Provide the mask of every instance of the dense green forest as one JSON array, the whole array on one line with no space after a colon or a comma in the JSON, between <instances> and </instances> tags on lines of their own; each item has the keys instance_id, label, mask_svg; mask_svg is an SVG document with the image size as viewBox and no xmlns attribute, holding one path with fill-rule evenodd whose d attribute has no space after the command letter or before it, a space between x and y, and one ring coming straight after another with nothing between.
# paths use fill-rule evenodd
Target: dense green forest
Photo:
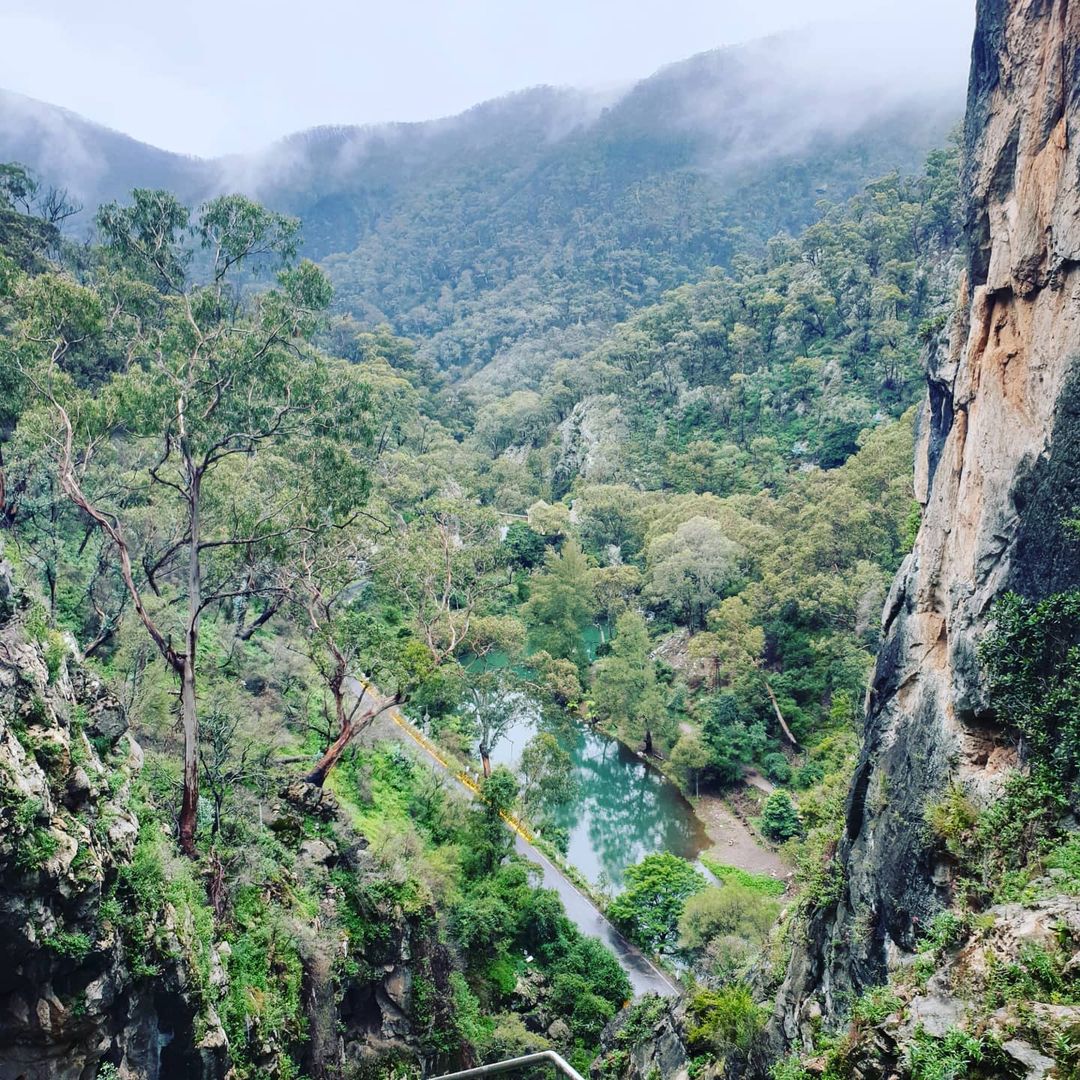
<instances>
[{"instance_id":1,"label":"dense green forest","mask_svg":"<svg viewBox=\"0 0 1080 1080\"><path fill-rule=\"evenodd\" d=\"M318 1032L300 999L315 957L322 957L322 993L343 1002L408 933L414 968L407 1008L428 1069L553 1045L585 1069L631 988L612 954L569 922L555 893L536 886L500 815L523 819L555 857L565 842L550 811L575 795L560 731L593 724L649 757L690 795L733 791L750 768L776 786L767 799L745 790L746 816L764 843L789 844L802 908L819 904L833 886L831 865L884 594L919 525L911 488L913 406L921 394L920 346L943 328L954 289L958 158L954 148L933 151L918 175L887 174L838 204L789 197L814 162L709 216L674 179L660 189L589 182L611 205L589 219L591 256L560 262L536 246L496 274L477 249L440 246L469 230L420 212L380 239L381 254L317 265L301 257L300 222L233 194L189 208L167 192L143 189L96 212L94 241L78 244L59 231L64 201L15 164L0 171L0 541L21 595L13 618L43 653L51 687L79 664L122 702L147 758L138 772L115 740L94 742L140 822L132 860L111 876L96 910L96 935L54 926L51 949L85 959L110 934L151 974L181 948L205 1024L221 1024L238 1077L299 1076ZM741 979L779 912L783 883L716 865L717 886L674 855L653 855L631 868L608 913L635 941L694 984L695 1046L703 1060L739 1051L758 1014ZM461 767L483 775L472 804L395 743L368 738L398 708ZM44 873L53 855L40 801L4 797L0 812L22 874ZM61 789L79 763L48 741L50 706L31 694L14 727L20 743ZM588 324L569 351L548 335L510 382L466 379L510 340ZM516 771L490 763L520 691L537 700L544 716ZM537 203L514 234L483 204L471 209L511 245L585 224ZM432 281L386 271L417 245L447 265ZM340 311L362 297L395 325L365 326ZM150 929L168 918L183 924L179 946ZM673 246L669 216L677 210L695 225ZM739 213L770 224L769 234L742 236ZM626 201L660 215L652 235ZM432 200L467 209L459 188ZM217 995L214 970L224 963L229 992ZM87 718L71 715L73 738L82 739Z\"/></svg>"}]
</instances>

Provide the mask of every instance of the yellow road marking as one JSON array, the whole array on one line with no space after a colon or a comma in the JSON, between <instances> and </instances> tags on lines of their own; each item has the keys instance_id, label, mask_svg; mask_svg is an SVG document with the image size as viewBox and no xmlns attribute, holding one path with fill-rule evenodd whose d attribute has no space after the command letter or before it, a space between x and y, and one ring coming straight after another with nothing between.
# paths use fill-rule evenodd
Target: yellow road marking
<instances>
[{"instance_id":1,"label":"yellow road marking","mask_svg":"<svg viewBox=\"0 0 1080 1080\"><path fill-rule=\"evenodd\" d=\"M427 753L465 787L478 796L481 795L480 787L465 772L456 769L441 755L433 744L395 709L388 713L391 719ZM529 830L516 818L504 811L500 811L500 815L509 828L531 845L535 844L535 839Z\"/></svg>"}]
</instances>

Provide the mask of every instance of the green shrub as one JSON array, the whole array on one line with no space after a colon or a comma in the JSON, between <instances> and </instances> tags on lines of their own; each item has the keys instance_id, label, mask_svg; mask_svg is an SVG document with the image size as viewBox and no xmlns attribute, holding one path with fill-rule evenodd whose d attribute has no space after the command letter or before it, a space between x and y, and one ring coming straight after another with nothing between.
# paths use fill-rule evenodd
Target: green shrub
<instances>
[{"instance_id":1,"label":"green shrub","mask_svg":"<svg viewBox=\"0 0 1080 1080\"><path fill-rule=\"evenodd\" d=\"M765 755L761 762L761 766L766 776L775 783L785 784L789 783L792 777L792 769L790 763L784 753L774 752Z\"/></svg>"},{"instance_id":2,"label":"green shrub","mask_svg":"<svg viewBox=\"0 0 1080 1080\"><path fill-rule=\"evenodd\" d=\"M843 819L836 818L829 823L811 831L795 850L796 879L799 889L800 906L808 911L826 908L838 900L842 892L844 880L842 863L836 858Z\"/></svg>"},{"instance_id":3,"label":"green shrub","mask_svg":"<svg viewBox=\"0 0 1080 1080\"><path fill-rule=\"evenodd\" d=\"M1046 869L1063 871L1063 875L1057 876L1055 883L1056 890L1074 895L1080 894L1080 836L1073 835L1050 850L1044 858L1043 864Z\"/></svg>"},{"instance_id":4,"label":"green shrub","mask_svg":"<svg viewBox=\"0 0 1080 1080\"><path fill-rule=\"evenodd\" d=\"M821 763L816 761L810 761L794 770L793 781L795 787L801 790L806 790L822 782L825 776L825 770Z\"/></svg>"},{"instance_id":5,"label":"green shrub","mask_svg":"<svg viewBox=\"0 0 1080 1080\"><path fill-rule=\"evenodd\" d=\"M901 1001L887 984L871 989L858 999L852 1009L851 1017L856 1023L872 1025L882 1022L901 1007Z\"/></svg>"},{"instance_id":6,"label":"green shrub","mask_svg":"<svg viewBox=\"0 0 1080 1080\"><path fill-rule=\"evenodd\" d=\"M774 900L764 897L758 892L731 882L718 887L710 887L690 897L686 902L678 923L680 945L691 950L701 950L713 939L729 936L737 936L753 941L763 940L779 913L779 906Z\"/></svg>"},{"instance_id":7,"label":"green shrub","mask_svg":"<svg viewBox=\"0 0 1080 1080\"><path fill-rule=\"evenodd\" d=\"M47 670L50 683L54 683L68 654L68 647L62 635L54 630L48 630L44 644L43 655Z\"/></svg>"},{"instance_id":8,"label":"green shrub","mask_svg":"<svg viewBox=\"0 0 1080 1080\"><path fill-rule=\"evenodd\" d=\"M275 1049L275 1071L278 1075L295 1076L297 1070L288 1050L300 1046L307 1033L307 1020L301 996L303 972L295 935L282 924L279 913L266 903L261 890L250 887L241 891L234 901L235 929L226 936L232 950L228 960L229 984L220 1012L239 1077L252 1078L262 1075L262 1048L268 1041ZM247 1055L255 1050L261 1059L258 1069L246 1063Z\"/></svg>"},{"instance_id":9,"label":"green shrub","mask_svg":"<svg viewBox=\"0 0 1080 1080\"><path fill-rule=\"evenodd\" d=\"M1066 790L1074 806L1080 803L1080 793L1076 790L1080 772L1080 591L1056 594L1036 603L1011 593L998 600L993 609L994 627L980 645L979 656L985 670L990 699L1000 718L1024 735L1027 755L1035 765L1042 766Z\"/></svg>"},{"instance_id":10,"label":"green shrub","mask_svg":"<svg viewBox=\"0 0 1080 1080\"><path fill-rule=\"evenodd\" d=\"M939 1038L929 1036L920 1028L916 1032L908 1048L907 1061L911 1080L964 1080L969 1077L980 1076L1000 1080L1017 1074L1009 1068L1000 1048L986 1037L980 1038L958 1029L951 1030Z\"/></svg>"},{"instance_id":11,"label":"green shrub","mask_svg":"<svg viewBox=\"0 0 1080 1080\"><path fill-rule=\"evenodd\" d=\"M51 830L41 827L35 827L22 835L18 840L15 855L15 865L21 871L29 873L43 869L59 849L59 839Z\"/></svg>"},{"instance_id":12,"label":"green shrub","mask_svg":"<svg viewBox=\"0 0 1080 1080\"><path fill-rule=\"evenodd\" d=\"M70 932L58 931L43 938L43 944L51 951L58 955L81 963L91 951L93 947L93 941L87 934L80 932Z\"/></svg>"},{"instance_id":13,"label":"green shrub","mask_svg":"<svg viewBox=\"0 0 1080 1080\"><path fill-rule=\"evenodd\" d=\"M764 1025L768 1010L755 1004L749 988L743 984L737 983L718 990L698 989L691 997L688 1010L690 1025L688 1031L688 1045L693 1053L709 1049L722 1056L734 1050L746 1052Z\"/></svg>"},{"instance_id":14,"label":"green shrub","mask_svg":"<svg viewBox=\"0 0 1080 1080\"><path fill-rule=\"evenodd\" d=\"M783 791L775 791L766 799L760 821L762 831L767 838L775 842L782 842L799 835L802 830L802 824L798 812L787 793Z\"/></svg>"}]
</instances>

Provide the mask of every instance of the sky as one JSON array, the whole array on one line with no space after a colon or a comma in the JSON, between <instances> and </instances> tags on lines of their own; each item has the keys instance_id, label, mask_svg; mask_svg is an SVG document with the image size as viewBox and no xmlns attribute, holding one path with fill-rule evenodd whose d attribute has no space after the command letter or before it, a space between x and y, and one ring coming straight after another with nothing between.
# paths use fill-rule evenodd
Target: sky
<instances>
[{"instance_id":1,"label":"sky","mask_svg":"<svg viewBox=\"0 0 1080 1080\"><path fill-rule=\"evenodd\" d=\"M64 107L159 147L204 156L255 150L288 133L321 124L420 120L455 114L483 100L540 83L610 89L644 77L662 65L705 50L819 22L870 21L881 28L880 39L918 59L917 78L944 73L963 78L974 21L974 0L377 0L184 0L180 5L127 0L5 0L0 11L0 86Z\"/></svg>"}]
</instances>

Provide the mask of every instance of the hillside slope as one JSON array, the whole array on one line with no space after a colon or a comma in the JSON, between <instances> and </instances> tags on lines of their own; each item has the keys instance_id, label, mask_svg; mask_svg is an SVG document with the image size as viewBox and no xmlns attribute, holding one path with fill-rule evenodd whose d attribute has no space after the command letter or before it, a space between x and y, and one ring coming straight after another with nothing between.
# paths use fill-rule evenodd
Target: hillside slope
<instances>
[{"instance_id":1,"label":"hillside slope","mask_svg":"<svg viewBox=\"0 0 1080 1080\"><path fill-rule=\"evenodd\" d=\"M90 209L137 186L166 187L190 203L223 189L238 189L303 219L307 253L323 262L333 276L339 310L369 325L387 322L399 333L418 338L422 355L446 368L474 371L490 363L534 373L556 358L576 356L632 311L744 251L759 252L765 240L780 231L797 232L816 217L818 199L843 200L889 170L914 171L958 118L960 93L946 82L914 83L896 78L904 57L852 71L844 57L864 51L822 30L704 53L669 66L618 95L539 87L482 104L456 117L424 123L314 129L287 138L260 154L203 161L159 151L62 111L12 94L0 95L0 160L20 160L51 182L67 185Z\"/></svg>"}]
</instances>

